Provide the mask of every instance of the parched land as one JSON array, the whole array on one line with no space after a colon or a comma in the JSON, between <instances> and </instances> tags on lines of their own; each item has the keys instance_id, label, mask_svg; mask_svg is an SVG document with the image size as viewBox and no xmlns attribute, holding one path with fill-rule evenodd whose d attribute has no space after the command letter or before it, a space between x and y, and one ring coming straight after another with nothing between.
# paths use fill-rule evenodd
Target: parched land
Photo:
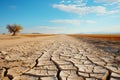
<instances>
[{"instance_id":1,"label":"parched land","mask_svg":"<svg viewBox=\"0 0 120 80\"><path fill-rule=\"evenodd\" d=\"M17 37L16 35L16 39L2 40L0 40L0 80L120 80L120 47L120 42L118 41L112 41L112 42L104 40L84 38L82 37L71 36L63 35L53 35L49 36L45 36L39 37L41 36L31 37ZM108 48L106 47L111 47L113 48ZM114 48L116 49L114 51L113 47ZM109 50L113 50L112 52Z\"/></svg>"}]
</instances>

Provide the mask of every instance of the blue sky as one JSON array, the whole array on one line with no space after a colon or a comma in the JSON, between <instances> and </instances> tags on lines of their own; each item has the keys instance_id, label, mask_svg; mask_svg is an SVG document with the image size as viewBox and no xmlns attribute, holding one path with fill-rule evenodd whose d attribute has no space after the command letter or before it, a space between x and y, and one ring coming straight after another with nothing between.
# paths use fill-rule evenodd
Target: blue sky
<instances>
[{"instance_id":1,"label":"blue sky","mask_svg":"<svg viewBox=\"0 0 120 80\"><path fill-rule=\"evenodd\" d=\"M120 0L0 0L0 33L7 33L6 25L9 24L20 24L24 28L22 31L22 33L65 33L120 33Z\"/></svg>"}]
</instances>

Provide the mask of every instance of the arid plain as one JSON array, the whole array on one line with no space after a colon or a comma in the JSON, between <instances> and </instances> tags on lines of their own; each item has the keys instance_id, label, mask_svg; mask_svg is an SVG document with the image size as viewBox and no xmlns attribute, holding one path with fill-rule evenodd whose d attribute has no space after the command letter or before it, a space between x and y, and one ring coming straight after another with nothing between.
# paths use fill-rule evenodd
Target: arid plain
<instances>
[{"instance_id":1,"label":"arid plain","mask_svg":"<svg viewBox=\"0 0 120 80\"><path fill-rule=\"evenodd\" d=\"M56 35L50 34L52 35L44 34L26 34L17 36L4 35L0 35L0 80L120 80L120 36L119 34L115 35L79 35L81 34L74 35L76 34L68 35Z\"/></svg>"}]
</instances>

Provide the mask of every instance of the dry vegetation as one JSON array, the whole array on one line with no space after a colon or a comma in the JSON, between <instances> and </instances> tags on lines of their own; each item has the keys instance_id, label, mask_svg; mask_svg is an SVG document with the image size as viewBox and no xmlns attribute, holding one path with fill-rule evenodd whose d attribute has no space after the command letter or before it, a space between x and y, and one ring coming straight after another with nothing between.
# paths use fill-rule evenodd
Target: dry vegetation
<instances>
[{"instance_id":1,"label":"dry vegetation","mask_svg":"<svg viewBox=\"0 0 120 80\"><path fill-rule=\"evenodd\" d=\"M68 35L74 37L78 39L83 40L83 41L93 45L97 48L102 50L108 53L112 53L111 54L116 56L116 55L120 56L120 34L70 34L72 35ZM120 62L119 60L118 62Z\"/></svg>"},{"instance_id":2,"label":"dry vegetation","mask_svg":"<svg viewBox=\"0 0 120 80\"><path fill-rule=\"evenodd\" d=\"M85 38L97 39L104 40L116 41L120 41L120 34L71 34L70 36L78 37Z\"/></svg>"},{"instance_id":3,"label":"dry vegetation","mask_svg":"<svg viewBox=\"0 0 120 80\"><path fill-rule=\"evenodd\" d=\"M29 37L35 37L48 36L52 36L54 34L24 34L20 36Z\"/></svg>"},{"instance_id":4,"label":"dry vegetation","mask_svg":"<svg viewBox=\"0 0 120 80\"><path fill-rule=\"evenodd\" d=\"M17 36L5 35L7 34L3 35L0 35L0 40L9 40L16 39L20 39L22 37L18 36Z\"/></svg>"},{"instance_id":5,"label":"dry vegetation","mask_svg":"<svg viewBox=\"0 0 120 80\"><path fill-rule=\"evenodd\" d=\"M13 36L6 34L2 35L1 33L0 38L0 40L11 40L16 39L27 38L31 37L29 38L34 37L41 37L48 36L52 36L54 34L22 34L14 36Z\"/></svg>"}]
</instances>

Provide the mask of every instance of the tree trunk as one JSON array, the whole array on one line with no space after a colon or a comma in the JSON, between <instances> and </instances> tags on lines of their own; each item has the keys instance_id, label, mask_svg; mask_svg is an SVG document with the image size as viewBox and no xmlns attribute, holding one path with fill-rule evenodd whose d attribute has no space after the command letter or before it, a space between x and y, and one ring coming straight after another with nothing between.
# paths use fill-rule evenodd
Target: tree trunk
<instances>
[{"instance_id":1,"label":"tree trunk","mask_svg":"<svg viewBox=\"0 0 120 80\"><path fill-rule=\"evenodd\" d=\"M16 34L16 32L13 32L12 36L15 36Z\"/></svg>"}]
</instances>

